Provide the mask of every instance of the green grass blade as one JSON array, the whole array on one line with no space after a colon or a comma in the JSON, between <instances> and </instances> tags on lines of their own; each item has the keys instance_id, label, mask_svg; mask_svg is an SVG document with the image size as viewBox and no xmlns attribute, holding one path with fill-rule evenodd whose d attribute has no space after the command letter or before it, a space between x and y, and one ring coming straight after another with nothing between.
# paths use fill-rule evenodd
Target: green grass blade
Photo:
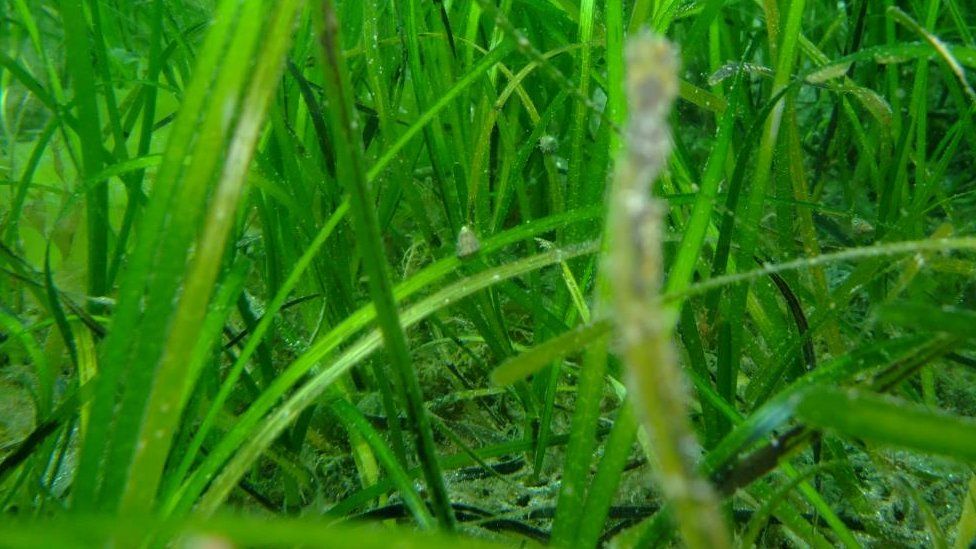
<instances>
[{"instance_id":1,"label":"green grass blade","mask_svg":"<svg viewBox=\"0 0 976 549\"><path fill-rule=\"evenodd\" d=\"M946 456L970 462L976 459L976 423L969 419L929 409L891 398L863 391L822 386L817 386L804 392L796 407L797 416L815 426L829 429L844 435Z\"/></svg>"},{"instance_id":2,"label":"green grass blade","mask_svg":"<svg viewBox=\"0 0 976 549\"><path fill-rule=\"evenodd\" d=\"M235 223L234 217L228 214L236 211L245 188L245 178L269 103L284 69L285 54L290 46L291 29L303 0L279 2L266 32L264 47L257 61L239 113L240 119L230 142L228 153L198 245L186 276L186 281L173 320L173 327L158 367L146 407L147 415L140 429L139 440L122 498L122 511L140 513L152 508L181 410L180 405L195 380L186 376L191 357L221 266L225 247Z\"/></svg>"},{"instance_id":3,"label":"green grass blade","mask_svg":"<svg viewBox=\"0 0 976 549\"><path fill-rule=\"evenodd\" d=\"M423 396L393 296L393 287L385 254L378 219L373 204L375 199L368 180L355 119L349 76L340 48L339 25L332 2L327 0L322 3L321 18L318 22L327 90L339 106L330 110L333 135L339 167L338 176L347 183L351 197L350 213L355 230L359 237L359 251L363 258L363 266L368 278L371 296L377 312L377 319L384 336L387 357L392 363L392 372L406 400L405 405L415 438L418 454L441 526L449 531L454 529L454 515L437 458L430 422L423 404Z\"/></svg>"}]
</instances>

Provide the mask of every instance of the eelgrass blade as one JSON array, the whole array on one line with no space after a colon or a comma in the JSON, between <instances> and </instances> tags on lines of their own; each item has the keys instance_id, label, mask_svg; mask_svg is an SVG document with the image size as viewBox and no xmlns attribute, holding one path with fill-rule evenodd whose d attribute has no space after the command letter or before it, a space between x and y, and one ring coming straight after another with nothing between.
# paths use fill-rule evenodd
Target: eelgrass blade
<instances>
[{"instance_id":1,"label":"eelgrass blade","mask_svg":"<svg viewBox=\"0 0 976 549\"><path fill-rule=\"evenodd\" d=\"M258 58L241 106L240 118L233 134L208 215L188 270L167 342L146 404L147 416L140 429L140 442L136 448L122 500L122 511L144 512L152 508L186 394L196 379L187 376L196 340L201 337L200 329L221 268L225 247L236 221L231 213L236 211L245 189L245 178L263 123L268 104L284 70L285 56L290 46L291 30L303 0L289 0L277 4L267 31L265 45Z\"/></svg>"},{"instance_id":2,"label":"eelgrass blade","mask_svg":"<svg viewBox=\"0 0 976 549\"><path fill-rule=\"evenodd\" d=\"M89 512L98 507L99 492L102 486L105 461L112 445L115 429L114 421L120 382L125 383L130 374L123 366L131 359L135 342L127 331L140 323L144 311L140 309L146 282L155 267L155 255L170 204L204 106L210 84L210 76L215 70L233 24L236 7L232 1L224 0L217 8L215 21L197 63L197 76L188 89L156 180L153 196L143 216L143 233L131 255L118 295L118 305L113 316L113 328L101 352L101 367L95 391L88 434L83 440L72 495L72 505L76 510ZM158 328L154 331L142 331L142 338L157 338ZM114 474L124 478L127 467L114 468ZM114 490L120 490L125 480L117 479L112 485ZM124 459L131 459L131 453L123 450ZM128 419L133 424L139 423L137 417ZM168 316L158 313L161 318L164 323Z\"/></svg>"},{"instance_id":3,"label":"eelgrass blade","mask_svg":"<svg viewBox=\"0 0 976 549\"><path fill-rule=\"evenodd\" d=\"M737 229L738 241L738 250L735 256L737 265L741 266L750 263L759 240L760 226L765 198L772 176L772 165L779 138L779 133L785 102L776 99L764 124L748 195L741 211L742 219ZM717 381L720 393L731 402L735 397L742 350L743 324L736 320L744 316L749 289L743 286L732 290L728 301L723 308L723 320L727 329L725 336L728 352L725 360L720 360ZM777 97L789 88L795 66L805 4L805 0L797 0L789 4L781 33L770 21L770 49L775 52L776 69L770 96Z\"/></svg>"},{"instance_id":4,"label":"eelgrass blade","mask_svg":"<svg viewBox=\"0 0 976 549\"><path fill-rule=\"evenodd\" d=\"M88 27L82 0L62 0L60 6L66 41L66 52L71 58L67 64L73 80L74 98L77 104L79 124L78 128L82 159L80 173L84 179L99 171L105 160L102 153L100 134L101 125L99 111L96 101L98 97L92 60L94 55L89 44ZM92 189L87 193L86 204L88 239L88 287L90 295L103 296L107 291L108 234L109 199L107 189L101 186Z\"/></svg>"},{"instance_id":5,"label":"eelgrass blade","mask_svg":"<svg viewBox=\"0 0 976 549\"><path fill-rule=\"evenodd\" d=\"M803 392L796 405L796 415L813 426L831 429L842 434L946 456L969 462L976 460L976 422L944 412L934 411L891 398L853 389L817 386Z\"/></svg>"},{"instance_id":6,"label":"eelgrass blade","mask_svg":"<svg viewBox=\"0 0 976 549\"><path fill-rule=\"evenodd\" d=\"M18 520L4 521L0 526L0 535L8 547L26 549L42 545L95 547L113 543L120 543L130 546L139 544L147 530L158 530L165 542L204 543L217 542L245 546L305 545L349 547L353 546L365 549L382 549L394 546L410 549L452 549L461 543L474 549L490 549L504 546L466 537L463 541L451 536L420 533L405 528L379 529L369 526L336 525L327 523L316 517L288 518L274 518L227 515L203 520L195 518L176 522L165 522L149 515L133 520L118 520L104 517L80 516L55 517L47 520L31 522Z\"/></svg>"},{"instance_id":7,"label":"eelgrass blade","mask_svg":"<svg viewBox=\"0 0 976 549\"><path fill-rule=\"evenodd\" d=\"M340 46L339 25L332 0L323 0L315 11L321 47L321 53L327 93L337 105L329 111L338 164L338 175L346 184L350 194L350 212L355 230L358 235L358 249L363 258L363 266L368 278L371 296L377 312L377 320L384 336L386 355L391 363L392 372L406 400L405 405L417 446L418 456L425 472L425 477L441 527L449 531L454 529L455 519L439 463L430 423L424 404L424 400L393 296L393 289L388 264L383 247L378 218L373 206L375 198L368 181L354 109L350 80Z\"/></svg>"}]
</instances>

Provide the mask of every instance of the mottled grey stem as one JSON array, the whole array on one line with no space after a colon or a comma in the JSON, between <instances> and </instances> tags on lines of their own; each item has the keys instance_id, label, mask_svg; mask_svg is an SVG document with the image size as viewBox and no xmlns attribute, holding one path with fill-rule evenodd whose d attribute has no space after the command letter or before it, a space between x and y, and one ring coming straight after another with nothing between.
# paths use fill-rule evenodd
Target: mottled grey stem
<instances>
[{"instance_id":1,"label":"mottled grey stem","mask_svg":"<svg viewBox=\"0 0 976 549\"><path fill-rule=\"evenodd\" d=\"M671 344L675 316L660 301L663 262L661 249L664 211L663 204L651 197L651 186L664 167L670 152L667 118L678 90L678 56L668 41L648 34L631 39L627 47L627 89L630 113L626 128L626 142L618 162L611 196L608 232L610 240L605 272L612 289L612 316L616 323L619 352L628 369L628 382L636 409L651 437L662 490L672 505L685 543L690 547L724 548L730 546L729 537L719 511L718 500L710 484L696 473L699 446L688 418L685 384Z\"/></svg>"}]
</instances>

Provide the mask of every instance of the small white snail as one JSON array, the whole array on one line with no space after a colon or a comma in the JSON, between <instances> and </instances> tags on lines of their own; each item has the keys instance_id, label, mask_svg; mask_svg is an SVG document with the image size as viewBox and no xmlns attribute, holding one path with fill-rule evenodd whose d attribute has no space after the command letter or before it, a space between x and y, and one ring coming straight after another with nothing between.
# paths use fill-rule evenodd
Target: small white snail
<instances>
[{"instance_id":1,"label":"small white snail","mask_svg":"<svg viewBox=\"0 0 976 549\"><path fill-rule=\"evenodd\" d=\"M540 138L538 143L538 147L543 154L552 154L556 152L558 148L558 142L555 136L549 135L545 135Z\"/></svg>"},{"instance_id":2,"label":"small white snail","mask_svg":"<svg viewBox=\"0 0 976 549\"><path fill-rule=\"evenodd\" d=\"M474 231L467 225L463 225L459 231L456 244L456 254L459 259L465 259L475 255L481 250L481 244Z\"/></svg>"}]
</instances>

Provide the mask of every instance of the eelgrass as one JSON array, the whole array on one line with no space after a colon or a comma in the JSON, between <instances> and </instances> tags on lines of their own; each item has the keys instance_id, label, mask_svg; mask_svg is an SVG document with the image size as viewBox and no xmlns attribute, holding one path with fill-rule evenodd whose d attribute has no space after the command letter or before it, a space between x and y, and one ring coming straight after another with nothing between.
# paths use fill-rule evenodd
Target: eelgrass
<instances>
[{"instance_id":1,"label":"eelgrass","mask_svg":"<svg viewBox=\"0 0 976 549\"><path fill-rule=\"evenodd\" d=\"M0 6L0 503L0 545L132 545L222 539L243 545L359 544L435 546L459 541L406 531L431 528L509 545L531 539L563 546L739 545L967 545L976 531L970 466L976 461L976 382L973 340L975 71L974 7L958 0L827 1L415 0L149 0L11 0ZM366 530L332 523L356 518L399 520Z\"/></svg>"}]
</instances>

